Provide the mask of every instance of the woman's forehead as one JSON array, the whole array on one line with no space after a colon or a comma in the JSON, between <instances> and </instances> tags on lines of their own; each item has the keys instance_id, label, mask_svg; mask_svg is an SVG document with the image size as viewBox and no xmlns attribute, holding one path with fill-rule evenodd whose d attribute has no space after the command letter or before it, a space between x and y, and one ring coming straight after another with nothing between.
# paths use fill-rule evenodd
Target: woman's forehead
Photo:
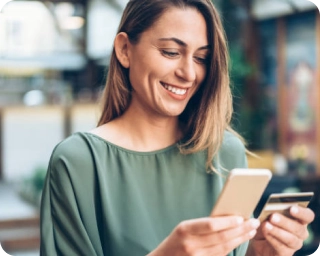
<instances>
[{"instance_id":1,"label":"woman's forehead","mask_svg":"<svg viewBox=\"0 0 320 256\"><path fill-rule=\"evenodd\" d=\"M197 9L193 8L178 8L172 7L164 12L154 24L142 34L148 34L149 37L162 38L177 38L187 43L188 41L197 42L202 45L208 45L207 34L207 25L205 20L203 16Z\"/></svg>"}]
</instances>

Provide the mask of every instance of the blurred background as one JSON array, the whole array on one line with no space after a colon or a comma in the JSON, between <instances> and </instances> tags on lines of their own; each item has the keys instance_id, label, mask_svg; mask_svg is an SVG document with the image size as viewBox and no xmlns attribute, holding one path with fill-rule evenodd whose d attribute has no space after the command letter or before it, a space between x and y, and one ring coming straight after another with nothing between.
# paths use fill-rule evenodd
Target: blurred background
<instances>
[{"instance_id":1,"label":"blurred background","mask_svg":"<svg viewBox=\"0 0 320 256\"><path fill-rule=\"evenodd\" d=\"M44 177L51 152L56 144L74 132L91 130L95 126L99 115L98 99L105 82L111 49L121 14L128 0L41 0L37 1L9 0L0 0L0 243L7 252L15 256L39 256L39 205ZM233 126L247 140L249 149L261 157L256 159L249 156L249 167L271 168L274 176L255 212L257 214L270 192L314 191L315 195L309 205L316 213L316 219L309 228L310 237L296 255L304 256L314 252L320 243L320 112L320 14L315 5L307 0L213 0L221 14L228 38L231 63L230 72L234 97L234 111Z\"/></svg>"}]
</instances>

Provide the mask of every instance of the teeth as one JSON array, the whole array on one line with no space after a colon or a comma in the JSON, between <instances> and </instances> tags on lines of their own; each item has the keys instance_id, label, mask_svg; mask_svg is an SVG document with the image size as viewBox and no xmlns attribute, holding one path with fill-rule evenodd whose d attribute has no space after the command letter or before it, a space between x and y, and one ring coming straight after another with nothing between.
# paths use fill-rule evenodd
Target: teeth
<instances>
[{"instance_id":1,"label":"teeth","mask_svg":"<svg viewBox=\"0 0 320 256\"><path fill-rule=\"evenodd\" d=\"M163 84L164 88L174 93L175 94L179 95L183 95L188 91L185 89L181 89L174 87L173 87L169 85Z\"/></svg>"}]
</instances>

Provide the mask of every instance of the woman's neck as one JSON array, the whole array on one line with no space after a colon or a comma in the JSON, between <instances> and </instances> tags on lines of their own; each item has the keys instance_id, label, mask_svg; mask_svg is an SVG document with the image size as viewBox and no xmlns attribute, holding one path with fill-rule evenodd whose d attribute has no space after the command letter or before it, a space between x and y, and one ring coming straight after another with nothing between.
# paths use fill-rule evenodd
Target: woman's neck
<instances>
[{"instance_id":1,"label":"woman's neck","mask_svg":"<svg viewBox=\"0 0 320 256\"><path fill-rule=\"evenodd\" d=\"M152 114L144 111L140 111L137 109L129 109L118 119L119 125L123 125L125 132L130 140L141 147L147 149L146 151L159 149L164 148L175 143L181 139L181 132L179 126L178 117L166 117Z\"/></svg>"},{"instance_id":2,"label":"woman's neck","mask_svg":"<svg viewBox=\"0 0 320 256\"><path fill-rule=\"evenodd\" d=\"M91 132L114 144L131 150L145 152L162 149L171 145L179 141L182 137L182 133L179 127L178 117L169 117L159 116L143 111L139 111L139 109L129 108L123 115L104 125L97 128Z\"/></svg>"}]
</instances>

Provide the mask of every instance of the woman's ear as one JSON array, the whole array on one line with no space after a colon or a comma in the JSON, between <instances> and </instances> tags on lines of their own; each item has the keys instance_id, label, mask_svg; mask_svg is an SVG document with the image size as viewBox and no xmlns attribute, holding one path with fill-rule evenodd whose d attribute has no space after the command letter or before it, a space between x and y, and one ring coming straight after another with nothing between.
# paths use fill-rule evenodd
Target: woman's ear
<instances>
[{"instance_id":1,"label":"woman's ear","mask_svg":"<svg viewBox=\"0 0 320 256\"><path fill-rule=\"evenodd\" d=\"M125 32L119 32L121 33L117 34L114 42L114 45L116 56L118 60L124 68L129 68L130 65L129 56L128 50L130 42L128 36Z\"/></svg>"}]
</instances>

